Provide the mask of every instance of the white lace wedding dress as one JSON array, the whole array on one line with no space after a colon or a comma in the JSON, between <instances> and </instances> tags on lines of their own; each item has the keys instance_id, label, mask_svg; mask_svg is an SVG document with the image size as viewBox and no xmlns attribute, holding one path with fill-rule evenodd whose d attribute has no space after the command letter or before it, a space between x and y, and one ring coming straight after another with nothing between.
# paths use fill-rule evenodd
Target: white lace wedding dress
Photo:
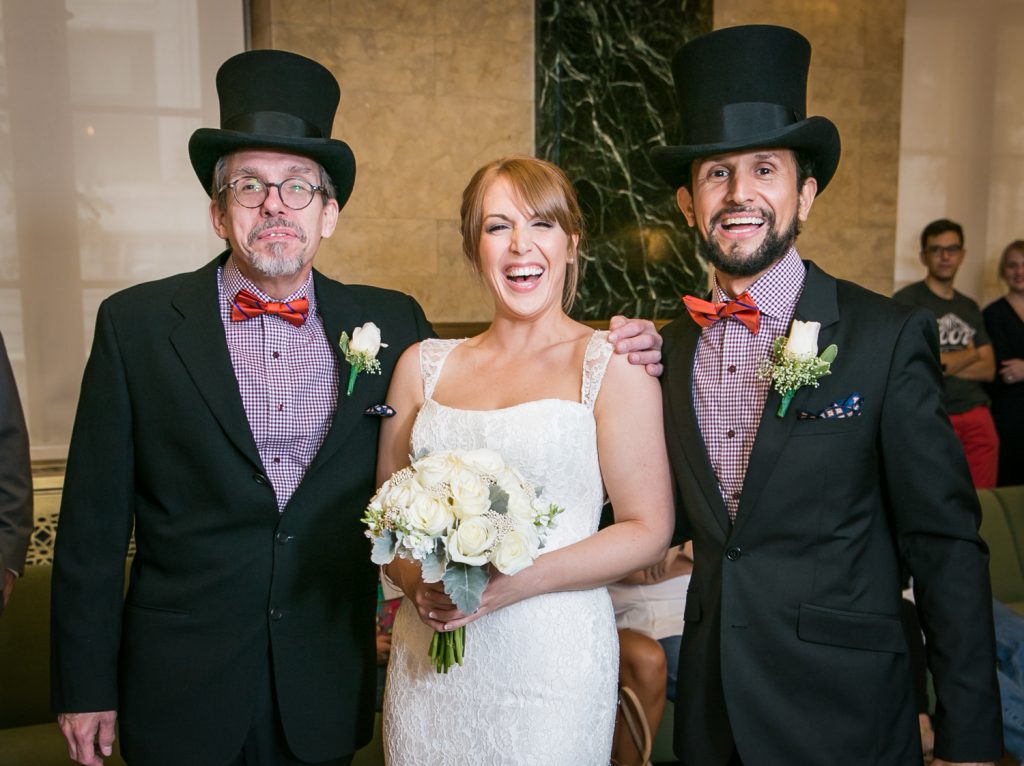
<instances>
[{"instance_id":1,"label":"white lace wedding dress","mask_svg":"<svg viewBox=\"0 0 1024 766\"><path fill-rule=\"evenodd\" d=\"M552 593L528 599L487 615L467 626L465 661L447 674L437 674L427 656L432 630L423 624L409 601L402 603L396 616L384 704L384 740L388 766L608 766L617 694L618 644L613 611L605 587L592 590ZM540 555L589 537L597 530L604 494L598 459L593 408L612 349L603 332L595 332L586 351L580 402L547 398L493 411L459 410L436 403L431 397L446 357L460 341L429 340L420 345L426 401L412 428L412 454L455 448L488 448L497 451L543 493L542 498L565 508Z\"/></svg>"}]
</instances>

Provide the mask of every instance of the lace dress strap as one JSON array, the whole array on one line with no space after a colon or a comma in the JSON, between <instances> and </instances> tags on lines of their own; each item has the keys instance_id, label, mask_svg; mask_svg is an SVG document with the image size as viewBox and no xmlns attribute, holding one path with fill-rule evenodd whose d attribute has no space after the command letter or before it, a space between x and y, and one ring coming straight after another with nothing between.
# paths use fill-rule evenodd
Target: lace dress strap
<instances>
[{"instance_id":1,"label":"lace dress strap","mask_svg":"<svg viewBox=\"0 0 1024 766\"><path fill-rule=\"evenodd\" d=\"M433 338L423 340L420 344L420 360L424 394L425 400L432 398L433 392L439 379L441 370L448 355L454 347L465 339L439 339Z\"/></svg>"},{"instance_id":2,"label":"lace dress strap","mask_svg":"<svg viewBox=\"0 0 1024 766\"><path fill-rule=\"evenodd\" d=\"M592 411L600 391L602 380L614 350L612 345L607 341L608 331L595 331L588 343L584 358L581 397L581 402Z\"/></svg>"}]
</instances>

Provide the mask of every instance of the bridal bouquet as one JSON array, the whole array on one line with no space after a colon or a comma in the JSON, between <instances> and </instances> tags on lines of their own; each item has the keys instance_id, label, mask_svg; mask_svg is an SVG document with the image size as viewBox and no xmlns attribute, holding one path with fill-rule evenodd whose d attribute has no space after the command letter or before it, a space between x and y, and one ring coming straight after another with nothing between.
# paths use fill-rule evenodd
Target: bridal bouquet
<instances>
[{"instance_id":1,"label":"bridal bouquet","mask_svg":"<svg viewBox=\"0 0 1024 766\"><path fill-rule=\"evenodd\" d=\"M446 593L462 613L476 612L489 577L488 564L510 576L533 564L557 515L564 509L540 501L534 488L495 451L481 450L449 450L423 455L388 479L373 497L362 520L368 527L366 534L373 542L371 560L379 566L391 562L395 556L419 562L424 582L443 582ZM462 665L465 645L465 627L434 635L429 652L437 672L447 672L455 663Z\"/></svg>"}]
</instances>

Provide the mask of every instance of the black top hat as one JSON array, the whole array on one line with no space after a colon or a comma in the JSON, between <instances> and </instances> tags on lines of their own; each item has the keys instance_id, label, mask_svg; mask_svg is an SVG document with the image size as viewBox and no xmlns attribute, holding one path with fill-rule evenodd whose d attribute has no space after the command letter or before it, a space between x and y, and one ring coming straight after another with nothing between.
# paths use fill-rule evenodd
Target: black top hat
<instances>
[{"instance_id":1,"label":"black top hat","mask_svg":"<svg viewBox=\"0 0 1024 766\"><path fill-rule=\"evenodd\" d=\"M278 149L314 159L322 165L334 183L339 207L343 207L351 192L355 175L355 159L350 147L342 141L331 139L332 126L340 97L340 89L334 76L318 62L293 53L275 50L253 50L236 55L224 62L217 73L216 84L220 103L221 129L202 128L195 131L189 140L189 153L192 165L205 190L210 191L214 169L219 158L237 150L263 148Z\"/></svg>"},{"instance_id":2,"label":"black top hat","mask_svg":"<svg viewBox=\"0 0 1024 766\"><path fill-rule=\"evenodd\" d=\"M819 194L833 177L840 157L840 140L835 124L823 117L806 118L806 86L811 50L808 40L794 30L780 26L754 25L721 29L691 40L678 51L673 61L673 73L679 100L682 126L681 146L656 147L649 155L656 170L675 189L689 182L691 164L695 159L758 147L800 150L812 159Z\"/></svg>"}]
</instances>

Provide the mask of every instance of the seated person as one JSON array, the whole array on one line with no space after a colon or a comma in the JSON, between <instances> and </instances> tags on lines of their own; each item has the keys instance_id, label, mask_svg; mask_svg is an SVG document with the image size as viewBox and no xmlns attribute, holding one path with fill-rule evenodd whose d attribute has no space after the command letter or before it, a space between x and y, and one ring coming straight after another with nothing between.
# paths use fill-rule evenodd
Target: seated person
<instances>
[{"instance_id":1,"label":"seated person","mask_svg":"<svg viewBox=\"0 0 1024 766\"><path fill-rule=\"evenodd\" d=\"M628 687L636 694L653 738L656 734L664 709L666 698L675 700L679 649L682 635L686 593L693 564L691 543L671 548L663 561L656 565L636 572L608 587L615 610L620 642L620 686ZM618 764L637 763L639 755L631 734L622 723L620 714L613 743L612 760Z\"/></svg>"}]
</instances>

